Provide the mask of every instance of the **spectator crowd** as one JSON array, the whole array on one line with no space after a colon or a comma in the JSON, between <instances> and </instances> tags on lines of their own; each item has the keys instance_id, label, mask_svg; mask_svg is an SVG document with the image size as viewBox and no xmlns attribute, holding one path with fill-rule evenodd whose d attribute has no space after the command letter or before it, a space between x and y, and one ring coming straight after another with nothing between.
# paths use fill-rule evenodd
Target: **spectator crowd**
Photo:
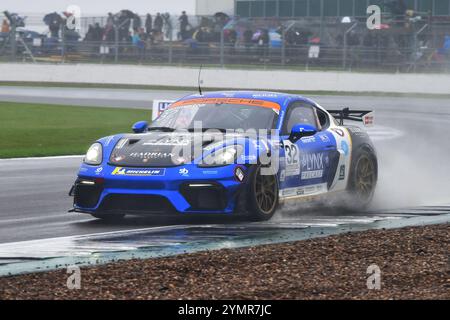
<instances>
[{"instance_id":1,"label":"spectator crowd","mask_svg":"<svg viewBox=\"0 0 450 320\"><path fill-rule=\"evenodd\" d=\"M396 56L406 60L410 57L400 57L414 46L426 48L431 40L424 34L414 39L414 32L422 27L426 22L420 14L408 9L404 0L391 0L386 2L386 8L391 12L391 22L383 24L379 30L368 32L364 22L360 21L359 28L353 28L350 33L345 32L354 23L359 21L354 17L346 17L334 25L323 27L321 21L318 29L318 20L298 19L291 21L276 18L268 19L247 19L233 18L221 12L209 17L190 17L185 10L178 17L173 17L168 13L148 13L143 16L129 10L122 10L115 14L110 12L103 18L86 18L83 22L92 21L89 25L83 24L83 28L86 32L81 36L79 31L69 27L67 21L73 16L65 11L61 14L53 12L44 16L43 21L48 28L47 42L57 43L63 39L69 52L76 47L83 47L84 52L89 51L93 54L102 54L114 52L137 54L140 59L145 59L153 49L159 49L164 41L176 42L175 46L185 48L187 54L201 54L208 57L219 44L225 44L225 53L230 56L241 54L254 57L259 61L267 61L271 49L285 48L284 55L293 61L303 48L314 47L316 51L315 58L322 57L327 53L319 47L334 47L338 54L344 45L350 48L349 55L359 62L373 53L375 59L391 59L387 55ZM441 46L434 44L429 46L437 49L431 59L450 53L448 35L439 35L443 40ZM4 19L1 25L1 33L6 34L11 31L11 21ZM351 48L365 48L363 59L357 56Z\"/></svg>"}]
</instances>

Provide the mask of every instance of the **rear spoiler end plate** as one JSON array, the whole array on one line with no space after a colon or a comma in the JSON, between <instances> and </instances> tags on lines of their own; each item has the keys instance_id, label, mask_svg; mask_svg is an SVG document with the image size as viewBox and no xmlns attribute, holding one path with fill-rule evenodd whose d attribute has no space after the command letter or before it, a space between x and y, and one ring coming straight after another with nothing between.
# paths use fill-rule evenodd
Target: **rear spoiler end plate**
<instances>
[{"instance_id":1,"label":"rear spoiler end plate","mask_svg":"<svg viewBox=\"0 0 450 320\"><path fill-rule=\"evenodd\" d=\"M365 126L369 127L374 125L374 111L364 110L350 110L349 108L345 108L341 110L328 110L328 111L332 116L338 120L339 120L340 125L344 125L344 120L348 120L353 121L362 122L364 126Z\"/></svg>"}]
</instances>

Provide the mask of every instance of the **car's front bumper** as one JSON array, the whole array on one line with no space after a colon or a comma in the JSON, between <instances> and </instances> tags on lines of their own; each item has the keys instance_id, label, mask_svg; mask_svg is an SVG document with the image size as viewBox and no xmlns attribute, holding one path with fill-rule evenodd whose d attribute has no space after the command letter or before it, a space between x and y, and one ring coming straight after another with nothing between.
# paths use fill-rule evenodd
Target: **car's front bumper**
<instances>
[{"instance_id":1,"label":"car's front bumper","mask_svg":"<svg viewBox=\"0 0 450 320\"><path fill-rule=\"evenodd\" d=\"M162 214L179 213L183 214L196 213L216 213L229 214L235 212L240 191L245 186L249 169L244 166L233 165L215 168L201 168L195 165L189 165L164 169L164 173L156 176L135 176L114 174L118 167L106 165L97 167L82 165L78 177L71 192L74 196L74 211L94 214L98 213L107 214ZM241 182L236 176L236 170L239 166L245 173L245 178Z\"/></svg>"}]
</instances>

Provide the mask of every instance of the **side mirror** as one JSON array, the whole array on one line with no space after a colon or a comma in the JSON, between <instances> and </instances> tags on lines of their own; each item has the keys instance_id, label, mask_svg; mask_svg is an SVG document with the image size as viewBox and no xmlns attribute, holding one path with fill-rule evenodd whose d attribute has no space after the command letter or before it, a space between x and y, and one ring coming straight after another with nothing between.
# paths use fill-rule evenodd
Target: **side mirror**
<instances>
[{"instance_id":1,"label":"side mirror","mask_svg":"<svg viewBox=\"0 0 450 320\"><path fill-rule=\"evenodd\" d=\"M141 121L136 123L132 126L132 128L133 132L137 134L143 133L147 131L149 125L147 121Z\"/></svg>"},{"instance_id":2,"label":"side mirror","mask_svg":"<svg viewBox=\"0 0 450 320\"><path fill-rule=\"evenodd\" d=\"M307 124L296 124L292 129L289 138L292 142L295 142L302 138L307 137L314 136L317 132L317 128L311 125Z\"/></svg>"}]
</instances>

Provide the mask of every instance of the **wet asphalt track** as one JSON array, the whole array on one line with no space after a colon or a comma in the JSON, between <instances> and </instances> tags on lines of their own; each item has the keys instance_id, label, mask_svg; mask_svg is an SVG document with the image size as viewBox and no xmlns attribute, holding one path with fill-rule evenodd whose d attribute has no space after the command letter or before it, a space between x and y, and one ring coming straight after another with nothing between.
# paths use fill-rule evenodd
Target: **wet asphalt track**
<instances>
[{"instance_id":1,"label":"wet asphalt track","mask_svg":"<svg viewBox=\"0 0 450 320\"><path fill-rule=\"evenodd\" d=\"M446 99L431 99L378 97L318 96L313 98L325 107L334 108L345 106L353 108L373 108L376 112L376 127L371 131L379 152L380 170L380 181L374 203L374 210L422 206L436 206L450 202L450 146L448 142L450 131L450 101ZM106 224L81 214L66 212L72 205L67 193L75 177L80 158L0 160L0 243L90 234L112 231L136 229L175 224L199 224L198 220L178 220L163 218L127 218L124 222L117 224ZM173 99L183 96L187 92L111 89L26 88L0 87L0 101L8 101L64 104L140 108L150 108L152 99ZM289 214L279 215L268 225L262 227L272 229L287 223L322 223L334 225L342 214L349 216L347 212L311 211L291 207ZM207 219L207 223L231 224L228 219ZM349 217L349 219L368 218L376 214L361 213ZM437 212L449 214L450 210L440 208ZM423 214L437 214L432 210ZM398 211L394 216L402 215L402 211ZM238 228L248 228L245 223Z\"/></svg>"}]
</instances>

